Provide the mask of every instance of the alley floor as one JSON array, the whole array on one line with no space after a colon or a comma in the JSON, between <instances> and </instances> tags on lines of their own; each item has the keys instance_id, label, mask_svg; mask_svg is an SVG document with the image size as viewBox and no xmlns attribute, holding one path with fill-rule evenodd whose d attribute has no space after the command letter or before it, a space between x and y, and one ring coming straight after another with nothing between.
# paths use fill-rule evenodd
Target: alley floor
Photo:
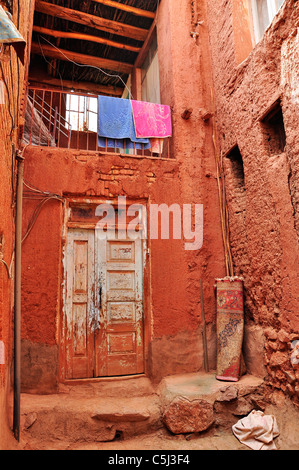
<instances>
[{"instance_id":1,"label":"alley floor","mask_svg":"<svg viewBox=\"0 0 299 470\"><path fill-rule=\"evenodd\" d=\"M214 373L201 373L166 377L156 388L144 377L114 381L87 383L75 385L61 385L59 393L52 395L42 395L22 394L21 407L22 411L20 444L11 446L27 450L101 450L113 454L117 451L174 451L227 450L251 450L235 437L232 431L232 425L251 410L264 408L264 414L274 416L277 422L279 434L274 440L277 450L299 450L299 410L278 391L273 396L272 404L265 404L263 380L249 375L243 376L238 383L221 382L216 380ZM187 420L184 409L175 407L171 419L179 430L173 433L165 420L165 410L169 411L178 398L184 403L191 406L198 403L199 409L198 419L202 421L202 430L198 432L187 432L183 422ZM210 405L212 411L212 421L204 422L207 411ZM192 415L190 421L192 426Z\"/></svg>"},{"instance_id":2,"label":"alley floor","mask_svg":"<svg viewBox=\"0 0 299 470\"><path fill-rule=\"evenodd\" d=\"M42 443L34 440L23 441L23 450L58 450L109 451L112 457L118 451L135 451L183 451L184 453L198 451L214 451L251 450L247 446L240 443L233 433L227 430L210 430L202 434L181 435L175 436L171 434L165 429L162 429L153 433L140 436L126 440L120 440L109 442L82 443L78 444L63 442L46 442ZM289 420L289 415L288 422L283 424L284 433L274 440L277 450L291 451L292 450L299 450L299 424Z\"/></svg>"}]
</instances>

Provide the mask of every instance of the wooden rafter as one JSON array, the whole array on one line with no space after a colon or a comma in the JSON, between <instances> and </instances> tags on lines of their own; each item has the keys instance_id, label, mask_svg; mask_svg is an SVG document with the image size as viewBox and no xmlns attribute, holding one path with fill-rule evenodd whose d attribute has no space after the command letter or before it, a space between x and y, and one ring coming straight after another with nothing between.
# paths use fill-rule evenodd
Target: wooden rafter
<instances>
[{"instance_id":1,"label":"wooden rafter","mask_svg":"<svg viewBox=\"0 0 299 470\"><path fill-rule=\"evenodd\" d=\"M81 11L75 10L54 4L50 4L41 0L37 0L35 3L35 10L41 13L77 23L117 35L143 41L147 38L147 30L133 26L103 18L98 16L92 15Z\"/></svg>"},{"instance_id":2,"label":"wooden rafter","mask_svg":"<svg viewBox=\"0 0 299 470\"><path fill-rule=\"evenodd\" d=\"M153 12L141 9L128 5L111 0L92 0L94 1L101 4L125 11L134 15L148 18L153 19L155 18L155 12Z\"/></svg>"},{"instance_id":3,"label":"wooden rafter","mask_svg":"<svg viewBox=\"0 0 299 470\"><path fill-rule=\"evenodd\" d=\"M44 77L39 74L31 74L29 78L29 83L32 88L36 87L38 88L53 89L53 91L64 89L65 90L73 90L77 92L90 93L97 95L101 94L113 96L118 97L122 96L123 88L119 87L115 87L110 85L102 85L94 83L88 82L74 82L70 80L62 80L54 78L48 76Z\"/></svg>"},{"instance_id":4,"label":"wooden rafter","mask_svg":"<svg viewBox=\"0 0 299 470\"><path fill-rule=\"evenodd\" d=\"M117 48L134 52L138 53L141 48L123 44L118 42L99 37L81 33L73 32L58 31L43 27L34 25L33 30L41 34L49 35L56 38L76 39L81 40L98 43Z\"/></svg>"},{"instance_id":5,"label":"wooden rafter","mask_svg":"<svg viewBox=\"0 0 299 470\"><path fill-rule=\"evenodd\" d=\"M112 60L88 55L71 51L60 49L49 45L36 43L33 41L31 51L33 53L60 60L67 61L72 61L77 63L81 65L91 66L103 69L115 71L121 73L130 74L133 68L133 66L129 64Z\"/></svg>"}]
</instances>

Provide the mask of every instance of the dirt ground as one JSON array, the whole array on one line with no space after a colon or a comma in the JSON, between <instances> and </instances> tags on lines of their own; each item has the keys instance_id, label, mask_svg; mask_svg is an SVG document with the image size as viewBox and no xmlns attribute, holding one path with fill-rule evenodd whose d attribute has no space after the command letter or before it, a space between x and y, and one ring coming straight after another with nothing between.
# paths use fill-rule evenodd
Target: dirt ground
<instances>
[{"instance_id":1,"label":"dirt ground","mask_svg":"<svg viewBox=\"0 0 299 470\"><path fill-rule=\"evenodd\" d=\"M173 435L163 428L153 433L140 436L126 440L116 440L109 442L82 443L69 443L60 441L50 442L38 442L23 435L21 442L21 447L26 450L93 450L111 451L111 455L115 455L115 451L151 451L155 450L160 451L181 451L188 452L208 450L251 450L247 446L242 444L233 434L230 428L226 429L213 427L205 432L186 435ZM279 406L271 406L265 410L265 414L273 414L276 418L279 430L279 436L274 440L277 450L299 450L299 412L290 403Z\"/></svg>"}]
</instances>

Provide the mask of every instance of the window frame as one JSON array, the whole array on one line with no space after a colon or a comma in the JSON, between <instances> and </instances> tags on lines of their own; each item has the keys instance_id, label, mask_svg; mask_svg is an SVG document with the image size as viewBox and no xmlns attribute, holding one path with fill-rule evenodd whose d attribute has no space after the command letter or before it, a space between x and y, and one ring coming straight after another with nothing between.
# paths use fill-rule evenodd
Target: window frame
<instances>
[{"instance_id":1,"label":"window frame","mask_svg":"<svg viewBox=\"0 0 299 470\"><path fill-rule=\"evenodd\" d=\"M254 35L256 43L258 43L262 38L265 31L269 27L273 20L275 16L283 5L284 4L284 0L279 7L278 0L264 0L267 5L267 11L268 19L266 29L262 30L260 17L259 17L257 0L251 0L251 7L253 23L253 27Z\"/></svg>"},{"instance_id":2,"label":"window frame","mask_svg":"<svg viewBox=\"0 0 299 470\"><path fill-rule=\"evenodd\" d=\"M156 85L156 89L158 93L157 97L158 98L154 101L161 105L161 98L160 77L159 62L158 45L158 41L156 29L155 29L149 45L148 51L144 59L140 68L140 74L141 72L140 81L140 87L141 99L144 101L152 101L148 95L146 90L148 85L147 82L149 76L149 72L152 68L155 60L157 68L157 74L156 78L157 80Z\"/></svg>"},{"instance_id":3,"label":"window frame","mask_svg":"<svg viewBox=\"0 0 299 470\"><path fill-rule=\"evenodd\" d=\"M94 96L83 95L70 92L66 94L66 120L72 127L72 131L83 132L97 132L97 118L98 110L95 111L91 109L90 104L90 100L92 99L96 100L96 97ZM90 114L96 114L96 119L95 121L96 125L96 129L93 129L92 124L90 118ZM78 101L78 107L73 107L73 97L76 97ZM72 125L72 115L74 119L75 126ZM81 99L84 99L82 104ZM80 115L82 118L82 123L81 120Z\"/></svg>"}]
</instances>

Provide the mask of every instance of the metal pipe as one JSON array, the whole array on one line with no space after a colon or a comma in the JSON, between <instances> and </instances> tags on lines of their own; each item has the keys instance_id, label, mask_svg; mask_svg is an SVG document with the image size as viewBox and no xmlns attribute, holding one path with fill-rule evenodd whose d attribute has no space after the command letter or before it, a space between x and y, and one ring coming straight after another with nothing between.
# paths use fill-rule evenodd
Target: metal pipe
<instances>
[{"instance_id":1,"label":"metal pipe","mask_svg":"<svg viewBox=\"0 0 299 470\"><path fill-rule=\"evenodd\" d=\"M20 437L20 393L21 371L21 255L22 233L22 208L23 186L23 180L24 160L23 156L19 154L17 157L17 184L16 203L15 254L15 273L14 296L14 397L13 420L13 430L15 438L19 441Z\"/></svg>"}]
</instances>

